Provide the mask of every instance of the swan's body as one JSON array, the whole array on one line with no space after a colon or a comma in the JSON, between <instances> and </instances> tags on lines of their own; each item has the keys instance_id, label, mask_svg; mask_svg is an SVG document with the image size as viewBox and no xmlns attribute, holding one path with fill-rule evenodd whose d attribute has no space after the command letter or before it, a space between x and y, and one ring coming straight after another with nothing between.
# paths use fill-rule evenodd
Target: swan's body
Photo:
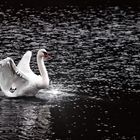
<instances>
[{"instance_id":1,"label":"swan's body","mask_svg":"<svg viewBox=\"0 0 140 140\"><path fill-rule=\"evenodd\" d=\"M0 62L0 85L1 89L5 95L5 96L9 97L28 96L35 95L40 89L44 89L48 87L49 85L49 80L48 73L44 64L44 58L48 56L46 50L42 49L40 49L37 54L37 62L40 73L40 75L36 75L30 68L30 61L32 54L32 52L31 51L27 51L23 56L21 60L17 66L15 65L14 61L10 58L9 57L1 61ZM14 93L13 91L12 93L10 89L15 89Z\"/></svg>"}]
</instances>

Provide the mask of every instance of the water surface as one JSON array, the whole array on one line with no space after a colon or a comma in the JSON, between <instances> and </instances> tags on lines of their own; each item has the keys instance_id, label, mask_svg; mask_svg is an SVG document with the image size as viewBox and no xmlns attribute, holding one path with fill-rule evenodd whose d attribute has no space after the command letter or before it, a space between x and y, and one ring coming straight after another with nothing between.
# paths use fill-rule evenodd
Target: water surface
<instances>
[{"instance_id":1,"label":"water surface","mask_svg":"<svg viewBox=\"0 0 140 140\"><path fill-rule=\"evenodd\" d=\"M136 9L130 7L126 8L116 7L96 8L90 7L83 9L76 7L68 7L63 9L56 7L49 7L42 9L25 8L23 9L1 9L0 38L0 58L3 59L9 56L13 58L16 64L27 50L33 50L33 56L31 62L31 67L35 73L39 73L36 62L36 54L38 49L44 48L51 53L52 59L45 62L51 81L50 90L39 97L8 99L1 94L0 99L0 139L4 140L13 139L18 139L29 140L33 139L37 140L56 139L95 139L105 140L138 139L140 128L139 114L140 106L139 96L140 70L139 64L140 62L140 13L138 8Z\"/></svg>"}]
</instances>

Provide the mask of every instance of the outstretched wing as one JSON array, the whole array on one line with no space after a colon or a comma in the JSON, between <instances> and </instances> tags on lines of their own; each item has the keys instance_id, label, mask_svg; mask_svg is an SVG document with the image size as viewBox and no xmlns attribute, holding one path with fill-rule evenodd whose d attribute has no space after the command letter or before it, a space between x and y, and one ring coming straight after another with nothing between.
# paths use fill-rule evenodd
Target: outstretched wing
<instances>
[{"instance_id":1,"label":"outstretched wing","mask_svg":"<svg viewBox=\"0 0 140 140\"><path fill-rule=\"evenodd\" d=\"M9 88L11 88L13 83L15 83L17 88L19 88L24 84L28 82L28 78L22 73L18 70L14 62L11 58L7 58L1 61L0 62L0 86L3 91L7 91L11 89Z\"/></svg>"},{"instance_id":2,"label":"outstretched wing","mask_svg":"<svg viewBox=\"0 0 140 140\"><path fill-rule=\"evenodd\" d=\"M32 54L32 52L31 51L27 51L23 56L22 58L17 66L18 69L22 72L28 74L26 73L30 74L28 73L33 74L33 72L30 67L30 62Z\"/></svg>"}]
</instances>

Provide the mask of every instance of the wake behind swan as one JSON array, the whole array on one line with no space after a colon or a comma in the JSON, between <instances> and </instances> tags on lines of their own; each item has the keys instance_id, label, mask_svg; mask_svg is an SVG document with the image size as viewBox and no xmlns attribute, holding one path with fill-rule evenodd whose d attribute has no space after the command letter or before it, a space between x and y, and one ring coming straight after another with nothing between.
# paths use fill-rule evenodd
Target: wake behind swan
<instances>
[{"instance_id":1,"label":"wake behind swan","mask_svg":"<svg viewBox=\"0 0 140 140\"><path fill-rule=\"evenodd\" d=\"M0 85L1 89L5 96L10 97L29 96L29 93L33 93L34 96L40 89L44 89L48 88L49 84L49 77L44 63L44 59L47 59L49 56L46 50L44 49L40 49L37 54L37 62L40 74L41 75L37 75L31 70L30 66L30 62L32 54L32 52L31 51L27 51L23 56L18 65L16 66L12 58L9 57L0 61Z\"/></svg>"}]
</instances>

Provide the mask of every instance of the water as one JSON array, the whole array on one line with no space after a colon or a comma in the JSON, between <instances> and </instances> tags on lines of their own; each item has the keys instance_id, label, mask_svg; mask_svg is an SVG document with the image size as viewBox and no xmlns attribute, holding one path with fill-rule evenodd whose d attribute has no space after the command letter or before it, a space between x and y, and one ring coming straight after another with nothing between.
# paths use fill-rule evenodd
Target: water
<instances>
[{"instance_id":1,"label":"water","mask_svg":"<svg viewBox=\"0 0 140 140\"><path fill-rule=\"evenodd\" d=\"M138 139L140 130L140 117L139 113L140 107L140 87L140 69L139 65L140 61L140 15L139 8L135 9L130 7L125 8L117 7L100 7L96 8L90 7L82 9L75 7L60 8L56 7L49 7L44 9L24 8L17 9L13 8L2 8L0 15L0 58L3 59L9 56L13 58L16 64L27 50L33 50L33 56L31 62L31 67L35 73L39 73L36 63L36 53L39 48L44 48L51 53L52 58L45 63L51 80L50 91L45 91L38 97L11 99L5 98L1 92L0 99L0 140L18 139L27 140L68 139L121 140L133 140Z\"/></svg>"}]
</instances>

